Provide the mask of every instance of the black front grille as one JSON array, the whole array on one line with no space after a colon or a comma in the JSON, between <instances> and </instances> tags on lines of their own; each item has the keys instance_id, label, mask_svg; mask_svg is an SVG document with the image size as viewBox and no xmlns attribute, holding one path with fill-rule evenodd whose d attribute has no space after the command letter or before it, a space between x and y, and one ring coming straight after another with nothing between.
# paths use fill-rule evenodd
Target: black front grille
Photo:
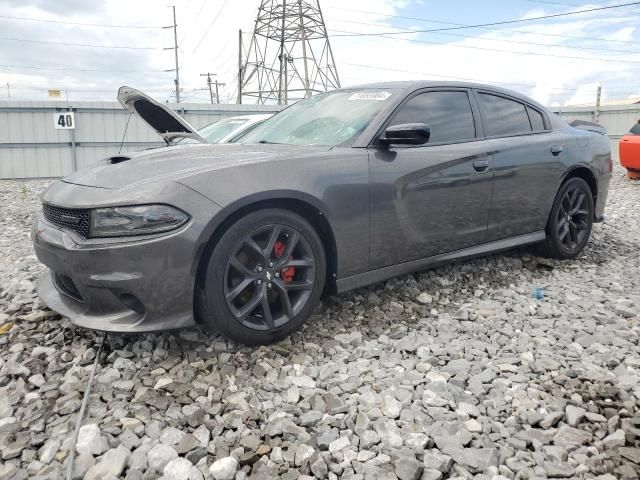
<instances>
[{"instance_id":1,"label":"black front grille","mask_svg":"<svg viewBox=\"0 0 640 480\"><path fill-rule=\"evenodd\" d=\"M71 278L65 275L57 273L54 273L53 277L56 288L63 293L81 302L83 301L82 297L75 284Z\"/></svg>"},{"instance_id":2,"label":"black front grille","mask_svg":"<svg viewBox=\"0 0 640 480\"><path fill-rule=\"evenodd\" d=\"M73 231L86 238L89 232L89 210L83 209L72 209L54 206L49 204L43 204L43 210L44 216L48 221L54 225Z\"/></svg>"}]
</instances>

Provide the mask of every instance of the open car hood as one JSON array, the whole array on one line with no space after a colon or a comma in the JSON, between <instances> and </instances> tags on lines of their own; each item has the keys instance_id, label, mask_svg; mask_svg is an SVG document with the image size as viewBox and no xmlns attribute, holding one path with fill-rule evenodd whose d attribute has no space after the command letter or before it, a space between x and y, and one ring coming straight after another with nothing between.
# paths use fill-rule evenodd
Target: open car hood
<instances>
[{"instance_id":1,"label":"open car hood","mask_svg":"<svg viewBox=\"0 0 640 480\"><path fill-rule=\"evenodd\" d=\"M123 86L119 89L117 98L120 104L126 109L133 113L137 114L169 144L176 138L191 138L206 144L207 142L203 137L198 134L197 130L184 119L167 106L157 101L140 91L128 86Z\"/></svg>"}]
</instances>

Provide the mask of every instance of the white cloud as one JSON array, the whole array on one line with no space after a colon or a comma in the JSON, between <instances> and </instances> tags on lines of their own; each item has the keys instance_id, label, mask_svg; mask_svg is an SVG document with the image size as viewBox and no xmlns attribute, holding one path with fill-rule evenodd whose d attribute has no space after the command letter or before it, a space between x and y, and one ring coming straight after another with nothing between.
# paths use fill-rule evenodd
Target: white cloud
<instances>
[{"instance_id":1,"label":"white cloud","mask_svg":"<svg viewBox=\"0 0 640 480\"><path fill-rule=\"evenodd\" d=\"M559 18L551 22L533 22L500 27L496 30L462 30L447 32L456 35L474 35L470 38L445 35L402 35L406 39L440 43L429 44L375 37L332 37L331 41L343 85L389 80L458 78L479 80L503 85L526 93L547 104L585 103L595 98L596 84L602 84L607 98L623 98L633 93L640 69L640 54L627 52L640 49L626 43L635 37L634 19L622 10L609 10L606 15L599 13ZM109 73L35 70L0 70L0 97L4 83L11 82L14 96L22 98L46 98L46 90L19 90L23 88L68 88L73 99L113 99L118 85L125 83L146 89L162 100L172 99L173 73L162 72L173 67L173 51L161 49L173 45L172 29L112 29L2 20L2 36L96 44L154 46L156 50L109 50L8 42L0 42L0 65L47 65L62 68L92 68L108 70L143 70L148 73ZM221 98L233 99L236 88L238 28L242 28L248 42L259 0L228 0L221 11L224 0L176 0L178 20L183 96L186 101L208 101L208 94L202 72L215 72L219 81L227 84L221 89ZM107 0L99 14L93 9L52 11L15 2L3 5L0 13L10 15L92 23L166 25L171 24L171 9L153 0L135 1ZM320 0L327 26L332 31L369 32L394 30L399 21L389 16L402 13L402 8L412 5L414 13L422 3L408 0ZM425 29L433 25L417 21L403 22L403 28ZM534 8L523 15L528 18L547 14L546 8ZM620 50L627 53L574 49L569 46ZM516 54L496 50L514 50L531 54ZM618 62L603 62L602 58L622 60ZM612 42L588 40L605 37ZM532 42L544 45L532 45L515 42ZM571 38L567 36L585 37L583 41ZM82 90L106 90L102 92L86 92ZM490 20L480 16L478 22Z\"/></svg>"}]
</instances>

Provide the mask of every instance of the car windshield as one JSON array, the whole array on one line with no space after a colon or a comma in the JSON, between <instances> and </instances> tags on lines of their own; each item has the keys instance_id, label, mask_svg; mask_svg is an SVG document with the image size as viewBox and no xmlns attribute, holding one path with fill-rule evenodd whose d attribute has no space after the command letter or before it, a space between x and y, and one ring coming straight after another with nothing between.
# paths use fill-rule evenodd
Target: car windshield
<instances>
[{"instance_id":1,"label":"car windshield","mask_svg":"<svg viewBox=\"0 0 640 480\"><path fill-rule=\"evenodd\" d=\"M240 139L240 143L246 144L267 143L301 145L313 145L332 146L343 145L353 141L367 126L384 105L388 103L395 92L387 89L352 89L350 90L339 90L314 96L299 102L282 111Z\"/></svg>"},{"instance_id":2,"label":"car windshield","mask_svg":"<svg viewBox=\"0 0 640 480\"><path fill-rule=\"evenodd\" d=\"M217 143L238 128L247 123L250 119L236 118L230 118L226 119L223 119L208 125L199 130L198 133L206 140L210 143ZM187 143L201 143L196 140L187 138L184 138L180 143L186 144Z\"/></svg>"},{"instance_id":3,"label":"car windshield","mask_svg":"<svg viewBox=\"0 0 640 480\"><path fill-rule=\"evenodd\" d=\"M634 135L640 135L640 119L631 129L629 133L633 134Z\"/></svg>"}]
</instances>

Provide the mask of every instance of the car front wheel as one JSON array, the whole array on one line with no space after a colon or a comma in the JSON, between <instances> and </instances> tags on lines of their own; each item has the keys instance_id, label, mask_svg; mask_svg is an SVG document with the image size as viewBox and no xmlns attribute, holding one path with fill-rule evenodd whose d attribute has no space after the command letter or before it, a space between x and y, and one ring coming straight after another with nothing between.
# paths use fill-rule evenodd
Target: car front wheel
<instances>
[{"instance_id":1,"label":"car front wheel","mask_svg":"<svg viewBox=\"0 0 640 480\"><path fill-rule=\"evenodd\" d=\"M221 237L208 259L204 281L199 290L199 316L211 327L234 341L247 345L269 344L284 338L299 328L310 315L318 303L324 287L326 263L322 242L314 229L305 219L290 211L279 209L264 209L249 213L234 223Z\"/></svg>"}]
</instances>

